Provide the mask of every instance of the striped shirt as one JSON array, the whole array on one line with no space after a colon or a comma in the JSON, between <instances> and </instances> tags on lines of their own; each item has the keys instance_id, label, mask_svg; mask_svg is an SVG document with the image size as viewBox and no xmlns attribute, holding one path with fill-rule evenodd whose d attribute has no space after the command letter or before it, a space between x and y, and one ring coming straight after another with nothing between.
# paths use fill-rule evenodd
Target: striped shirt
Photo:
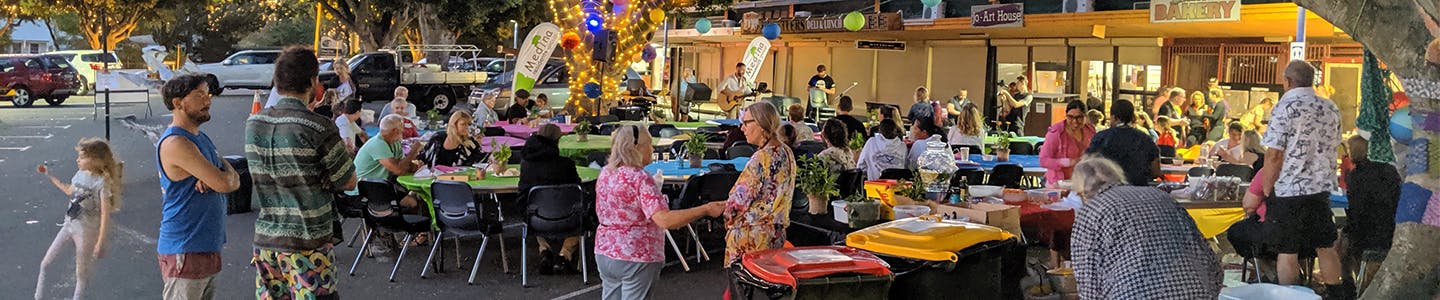
<instances>
[{"instance_id":1,"label":"striped shirt","mask_svg":"<svg viewBox=\"0 0 1440 300\"><path fill-rule=\"evenodd\" d=\"M245 133L246 141L245 151L254 185L253 196L260 208L255 226L254 248L284 251L300 251L313 250L338 241L333 229L336 216L331 204L334 198L333 193L355 177L351 157L341 139L338 128L331 120L311 111L298 99L286 96L273 107L264 109L248 119Z\"/></svg>"}]
</instances>

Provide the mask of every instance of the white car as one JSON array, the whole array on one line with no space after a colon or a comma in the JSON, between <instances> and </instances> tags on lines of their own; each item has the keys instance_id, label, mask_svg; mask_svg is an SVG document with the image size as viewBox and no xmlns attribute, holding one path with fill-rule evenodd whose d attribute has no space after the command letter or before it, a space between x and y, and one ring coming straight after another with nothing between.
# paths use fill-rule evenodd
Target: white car
<instances>
[{"instance_id":1,"label":"white car","mask_svg":"<svg viewBox=\"0 0 1440 300\"><path fill-rule=\"evenodd\" d=\"M272 85L272 81L275 68L275 61L280 54L281 50L246 50L235 53L218 63L203 64L196 66L195 71L210 74L222 89L248 88L259 89L269 89Z\"/></svg>"},{"instance_id":2,"label":"white car","mask_svg":"<svg viewBox=\"0 0 1440 300\"><path fill-rule=\"evenodd\" d=\"M96 77L96 73L105 68L105 62L109 62L109 70L117 70L122 68L117 58L113 52L107 54L97 50L67 50L44 53L47 55L55 55L63 57L77 70L79 82L79 87L77 91L77 95L86 95L91 94L93 86L93 81Z\"/></svg>"}]
</instances>

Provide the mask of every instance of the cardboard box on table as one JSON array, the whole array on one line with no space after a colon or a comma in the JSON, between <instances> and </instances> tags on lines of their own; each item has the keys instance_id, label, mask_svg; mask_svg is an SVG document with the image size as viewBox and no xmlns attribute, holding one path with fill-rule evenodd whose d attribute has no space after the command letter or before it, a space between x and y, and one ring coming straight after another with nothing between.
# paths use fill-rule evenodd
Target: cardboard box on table
<instances>
[{"instance_id":1,"label":"cardboard box on table","mask_svg":"<svg viewBox=\"0 0 1440 300\"><path fill-rule=\"evenodd\" d=\"M1019 206L1001 204L985 203L974 203L968 208L944 204L930 203L932 213L943 217L960 216L969 218L971 222L989 225L1000 228L1016 236L1021 236L1020 218Z\"/></svg>"}]
</instances>

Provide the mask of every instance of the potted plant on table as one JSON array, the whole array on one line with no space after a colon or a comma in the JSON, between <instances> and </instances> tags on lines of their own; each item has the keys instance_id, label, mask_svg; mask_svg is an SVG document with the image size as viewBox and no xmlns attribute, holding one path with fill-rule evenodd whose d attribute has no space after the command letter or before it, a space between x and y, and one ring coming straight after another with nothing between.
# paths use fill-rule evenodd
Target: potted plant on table
<instances>
[{"instance_id":1,"label":"potted plant on table","mask_svg":"<svg viewBox=\"0 0 1440 300\"><path fill-rule=\"evenodd\" d=\"M587 120L582 120L574 126L574 131L578 136L578 142L588 142L588 135L592 129L591 123Z\"/></svg>"},{"instance_id":2,"label":"potted plant on table","mask_svg":"<svg viewBox=\"0 0 1440 300\"><path fill-rule=\"evenodd\" d=\"M990 146L996 154L996 160L1001 162L1008 161L1010 150L1011 139L1015 136L1013 133L1006 131L1001 131L996 134L996 142Z\"/></svg>"},{"instance_id":3,"label":"potted plant on table","mask_svg":"<svg viewBox=\"0 0 1440 300\"><path fill-rule=\"evenodd\" d=\"M796 178L796 185L806 194L809 205L809 214L824 214L828 211L829 197L840 195L835 184L838 178L838 173L832 173L822 158L815 156L809 156L800 158L800 166Z\"/></svg>"},{"instance_id":4,"label":"potted plant on table","mask_svg":"<svg viewBox=\"0 0 1440 300\"><path fill-rule=\"evenodd\" d=\"M834 212L837 213L844 213L848 214L848 220L851 228L865 228L877 224L880 220L880 208L881 204L873 199L868 198L864 193L857 193L846 199L846 203L845 212Z\"/></svg>"},{"instance_id":5,"label":"potted plant on table","mask_svg":"<svg viewBox=\"0 0 1440 300\"><path fill-rule=\"evenodd\" d=\"M690 163L690 168L697 168L701 167L703 157L707 148L706 142L709 138L709 134L703 133L695 133L683 144Z\"/></svg>"},{"instance_id":6,"label":"potted plant on table","mask_svg":"<svg viewBox=\"0 0 1440 300\"><path fill-rule=\"evenodd\" d=\"M507 164L513 153L510 147L506 145L496 144L492 144L493 151L491 156L492 160L490 166L493 173L499 175L503 175L506 171L508 167Z\"/></svg>"},{"instance_id":7,"label":"potted plant on table","mask_svg":"<svg viewBox=\"0 0 1440 300\"><path fill-rule=\"evenodd\" d=\"M857 132L852 139L848 142L847 148L851 151L852 155L855 160L850 163L854 163L858 162L860 152L863 148L866 142L864 135Z\"/></svg>"}]
</instances>

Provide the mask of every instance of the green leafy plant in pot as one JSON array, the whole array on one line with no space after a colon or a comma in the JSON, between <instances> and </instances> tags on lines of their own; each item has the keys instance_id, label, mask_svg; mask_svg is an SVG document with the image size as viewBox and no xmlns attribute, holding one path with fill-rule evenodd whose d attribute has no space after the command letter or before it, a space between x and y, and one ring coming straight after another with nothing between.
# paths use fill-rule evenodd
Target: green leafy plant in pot
<instances>
[{"instance_id":1,"label":"green leafy plant in pot","mask_svg":"<svg viewBox=\"0 0 1440 300\"><path fill-rule=\"evenodd\" d=\"M699 168L701 165L703 157L707 148L706 142L709 139L710 135L705 133L694 133L683 145L686 153L688 157L691 168Z\"/></svg>"},{"instance_id":2,"label":"green leafy plant in pot","mask_svg":"<svg viewBox=\"0 0 1440 300\"><path fill-rule=\"evenodd\" d=\"M513 154L511 148L505 145L492 144L493 151L491 156L492 160L490 166L493 173L498 175L504 173L508 168L507 164Z\"/></svg>"},{"instance_id":3,"label":"green leafy plant in pot","mask_svg":"<svg viewBox=\"0 0 1440 300\"><path fill-rule=\"evenodd\" d=\"M832 172L823 159L817 156L801 157L799 171L796 178L796 183L800 190L806 194L809 205L809 214L825 214L828 210L829 198L839 194L836 184L839 174Z\"/></svg>"},{"instance_id":4,"label":"green leafy plant in pot","mask_svg":"<svg viewBox=\"0 0 1440 300\"><path fill-rule=\"evenodd\" d=\"M1013 133L1006 131L1001 131L996 134L996 142L990 146L995 152L997 161L1008 161L1010 150L1010 140L1014 137Z\"/></svg>"},{"instance_id":5,"label":"green leafy plant in pot","mask_svg":"<svg viewBox=\"0 0 1440 300\"><path fill-rule=\"evenodd\" d=\"M592 132L593 128L591 123L587 120L583 121L579 121L574 128L574 132L578 135L578 141L583 142L588 142L588 134Z\"/></svg>"},{"instance_id":6,"label":"green leafy plant in pot","mask_svg":"<svg viewBox=\"0 0 1440 300\"><path fill-rule=\"evenodd\" d=\"M849 227L854 228L864 228L872 226L879 223L881 214L880 209L881 204L873 199L868 198L864 193L857 193L845 199L846 205L845 212L834 212L837 213L848 213Z\"/></svg>"}]
</instances>

